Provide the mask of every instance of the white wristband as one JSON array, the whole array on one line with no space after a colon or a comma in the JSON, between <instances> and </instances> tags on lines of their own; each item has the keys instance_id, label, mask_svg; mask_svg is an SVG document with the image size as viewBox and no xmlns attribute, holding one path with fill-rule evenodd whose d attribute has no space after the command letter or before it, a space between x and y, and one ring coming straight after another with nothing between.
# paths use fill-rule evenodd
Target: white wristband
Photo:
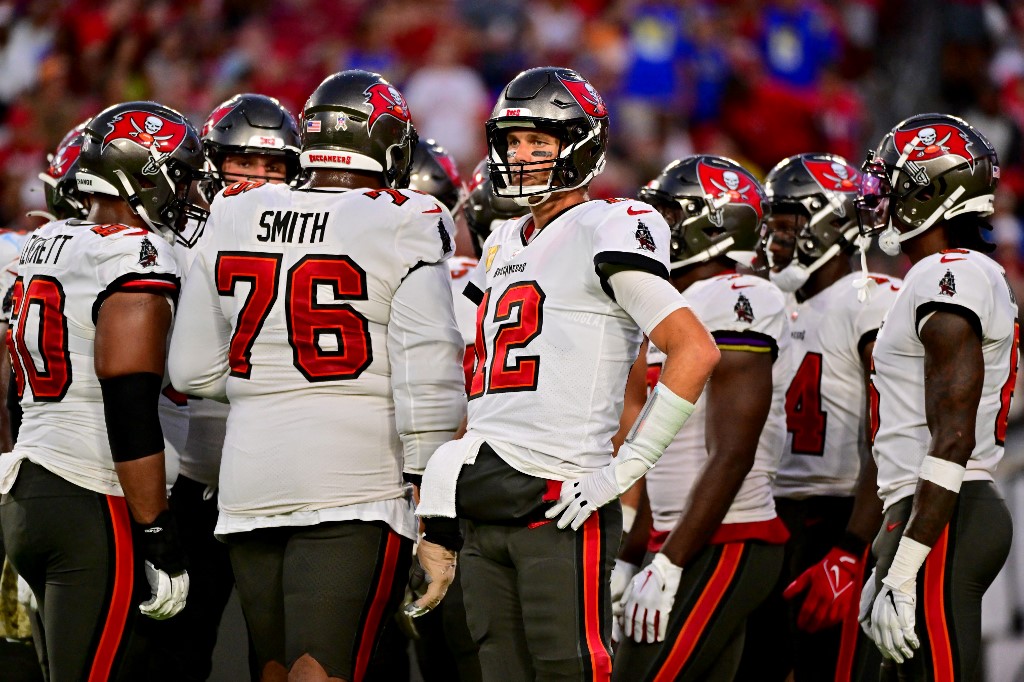
<instances>
[{"instance_id":1,"label":"white wristband","mask_svg":"<svg viewBox=\"0 0 1024 682\"><path fill-rule=\"evenodd\" d=\"M926 480L955 493L959 493L966 471L965 467L956 463L931 456L927 456L923 459L918 476L922 480Z\"/></svg>"},{"instance_id":2,"label":"white wristband","mask_svg":"<svg viewBox=\"0 0 1024 682\"><path fill-rule=\"evenodd\" d=\"M904 535L901 539L896 553L883 583L895 589L901 589L910 581L916 581L917 575L926 560L931 548Z\"/></svg>"},{"instance_id":3,"label":"white wristband","mask_svg":"<svg viewBox=\"0 0 1024 682\"><path fill-rule=\"evenodd\" d=\"M694 404L675 394L660 381L655 387L626 437L625 442L646 460L649 466L653 466L695 409Z\"/></svg>"}]
</instances>

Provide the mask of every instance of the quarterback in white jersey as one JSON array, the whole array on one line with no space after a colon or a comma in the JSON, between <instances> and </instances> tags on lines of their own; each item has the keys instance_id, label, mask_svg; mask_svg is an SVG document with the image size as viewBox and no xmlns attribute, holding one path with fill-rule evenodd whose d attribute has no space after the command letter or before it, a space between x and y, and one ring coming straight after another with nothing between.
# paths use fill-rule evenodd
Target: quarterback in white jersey
<instances>
[{"instance_id":1,"label":"quarterback in white jersey","mask_svg":"<svg viewBox=\"0 0 1024 682\"><path fill-rule=\"evenodd\" d=\"M228 542L238 590L261 670L326 671L334 678L361 679L389 611L398 605L416 531L407 480L416 481L436 447L452 437L465 411L461 361L464 347L455 325L446 259L452 254L452 221L448 211L430 196L397 188L407 176L414 133L402 95L378 74L350 70L327 77L308 99L302 118L300 161L310 174L299 188L244 180L226 188L214 199L205 235L183 291L182 310L172 338L169 366L174 386L186 394L231 401L220 473L218 534Z\"/></svg>"},{"instance_id":2,"label":"quarterback in white jersey","mask_svg":"<svg viewBox=\"0 0 1024 682\"><path fill-rule=\"evenodd\" d=\"M785 435L785 415L782 397L790 378L789 329L783 293L763 278L735 272L735 260L743 260L757 242L768 206L758 180L738 164L723 157L700 155L674 161L640 191L640 197L657 207L672 227L672 279L714 338L722 356L692 417L678 433L657 466L645 477L653 524L648 547L653 556L637 574L642 557L624 553L612 582L624 636L615 658L614 677L619 680L729 678L735 671L740 647L726 646L742 629L747 613L764 598L780 569L786 530L776 516L771 487ZM656 347L648 352L648 376L660 366L662 356ZM645 531L643 522L632 530L627 547L643 547L634 537Z\"/></svg>"},{"instance_id":3,"label":"quarterback in white jersey","mask_svg":"<svg viewBox=\"0 0 1024 682\"><path fill-rule=\"evenodd\" d=\"M669 234L664 220L651 206L630 200L589 200L588 183L603 169L608 130L607 108L593 87L574 70L546 66L520 73L504 90L487 125L490 181L496 194L531 208L528 216L499 225L488 236L466 292L477 304L476 364L470 386L467 435L437 450L424 477L419 513L427 524L460 516L468 521L462 580L470 629L480 644L480 665L485 678L609 679L611 670L608 574L621 533L621 511L616 499L652 467L691 410L718 355L706 331L668 282ZM611 438L617 432L625 382L645 332L666 345L670 365L641 418L613 460Z\"/></svg>"},{"instance_id":4,"label":"quarterback in white jersey","mask_svg":"<svg viewBox=\"0 0 1024 682\"><path fill-rule=\"evenodd\" d=\"M886 135L868 161L859 204L864 233L878 233L879 247L890 256L904 250L913 265L881 328L873 353L872 406L873 450L885 515L873 547L878 559L875 579L865 586L860 617L882 654L901 666L900 673L912 679L970 679L976 674L980 653L981 597L1006 560L1012 531L1009 513L991 478L1003 452L1006 421L1016 377L1019 338L1018 307L1000 266L983 254L995 248L981 237L999 176L997 155L985 137L964 120L942 114L922 114L901 122Z\"/></svg>"}]
</instances>

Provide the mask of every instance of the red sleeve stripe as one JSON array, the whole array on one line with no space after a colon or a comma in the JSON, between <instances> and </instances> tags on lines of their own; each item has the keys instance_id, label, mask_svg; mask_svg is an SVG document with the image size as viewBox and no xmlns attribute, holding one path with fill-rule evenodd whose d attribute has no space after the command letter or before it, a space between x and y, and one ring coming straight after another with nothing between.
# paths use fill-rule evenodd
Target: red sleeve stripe
<instances>
[{"instance_id":1,"label":"red sleeve stripe","mask_svg":"<svg viewBox=\"0 0 1024 682\"><path fill-rule=\"evenodd\" d=\"M175 283L163 280L148 280L140 279L126 281L120 284L116 290L147 291L151 291L155 293L177 293L178 287Z\"/></svg>"}]
</instances>

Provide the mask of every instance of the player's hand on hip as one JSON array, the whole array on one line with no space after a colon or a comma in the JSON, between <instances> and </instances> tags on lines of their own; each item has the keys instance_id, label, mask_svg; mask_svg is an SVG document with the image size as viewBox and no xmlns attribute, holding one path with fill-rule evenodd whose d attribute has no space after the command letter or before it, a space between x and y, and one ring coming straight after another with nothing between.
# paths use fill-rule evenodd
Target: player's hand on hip
<instances>
[{"instance_id":1,"label":"player's hand on hip","mask_svg":"<svg viewBox=\"0 0 1024 682\"><path fill-rule=\"evenodd\" d=\"M624 596L624 634L638 643L652 643L664 641L670 616L683 571L682 567L673 564L665 555L658 553L649 564L634 576Z\"/></svg>"},{"instance_id":2,"label":"player's hand on hip","mask_svg":"<svg viewBox=\"0 0 1024 682\"><path fill-rule=\"evenodd\" d=\"M550 519L558 517L557 527L563 529L571 525L572 530L578 530L594 511L619 497L620 492L615 480L613 464L575 479L564 481L561 486L559 499L546 512L545 516Z\"/></svg>"},{"instance_id":3,"label":"player's hand on hip","mask_svg":"<svg viewBox=\"0 0 1024 682\"><path fill-rule=\"evenodd\" d=\"M186 570L186 559L179 538L175 519L169 510L163 510L151 524L142 526L140 544L145 563L145 574L151 589L151 598L139 605L139 609L144 615L157 620L163 620L178 614L185 606L189 589L189 578Z\"/></svg>"},{"instance_id":4,"label":"player's hand on hip","mask_svg":"<svg viewBox=\"0 0 1024 682\"><path fill-rule=\"evenodd\" d=\"M440 545L421 538L417 548L416 557L426 576L427 584L426 590L421 597L405 607L405 613L414 618L424 615L437 606L444 597L449 587L454 580L457 566L457 553Z\"/></svg>"},{"instance_id":5,"label":"player's hand on hip","mask_svg":"<svg viewBox=\"0 0 1024 682\"><path fill-rule=\"evenodd\" d=\"M834 547L821 561L811 566L786 588L782 596L787 599L793 599L806 592L797 620L797 626L802 630L813 633L840 623L853 606L861 562L857 556L839 547Z\"/></svg>"},{"instance_id":6,"label":"player's hand on hip","mask_svg":"<svg viewBox=\"0 0 1024 682\"><path fill-rule=\"evenodd\" d=\"M920 643L915 631L916 597L916 581L907 581L897 587L891 586L884 579L872 606L871 625L872 638L885 658L901 663L912 658Z\"/></svg>"}]
</instances>

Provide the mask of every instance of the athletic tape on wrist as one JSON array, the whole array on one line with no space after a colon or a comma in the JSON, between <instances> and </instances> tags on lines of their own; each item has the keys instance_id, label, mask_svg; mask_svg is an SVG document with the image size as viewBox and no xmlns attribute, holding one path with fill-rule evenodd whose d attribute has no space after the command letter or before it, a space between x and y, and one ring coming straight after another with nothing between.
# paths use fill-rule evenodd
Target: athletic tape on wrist
<instances>
[{"instance_id":1,"label":"athletic tape on wrist","mask_svg":"<svg viewBox=\"0 0 1024 682\"><path fill-rule=\"evenodd\" d=\"M922 462L919 474L919 479L929 481L954 493L959 493L967 469L959 464L927 455Z\"/></svg>"},{"instance_id":2,"label":"athletic tape on wrist","mask_svg":"<svg viewBox=\"0 0 1024 682\"><path fill-rule=\"evenodd\" d=\"M916 581L917 576L932 548L904 535L901 539L898 548L886 577L882 582L895 589L899 589L909 581Z\"/></svg>"},{"instance_id":3,"label":"athletic tape on wrist","mask_svg":"<svg viewBox=\"0 0 1024 682\"><path fill-rule=\"evenodd\" d=\"M626 437L626 443L646 460L649 466L653 466L695 409L694 404L677 395L660 382L655 387Z\"/></svg>"}]
</instances>

